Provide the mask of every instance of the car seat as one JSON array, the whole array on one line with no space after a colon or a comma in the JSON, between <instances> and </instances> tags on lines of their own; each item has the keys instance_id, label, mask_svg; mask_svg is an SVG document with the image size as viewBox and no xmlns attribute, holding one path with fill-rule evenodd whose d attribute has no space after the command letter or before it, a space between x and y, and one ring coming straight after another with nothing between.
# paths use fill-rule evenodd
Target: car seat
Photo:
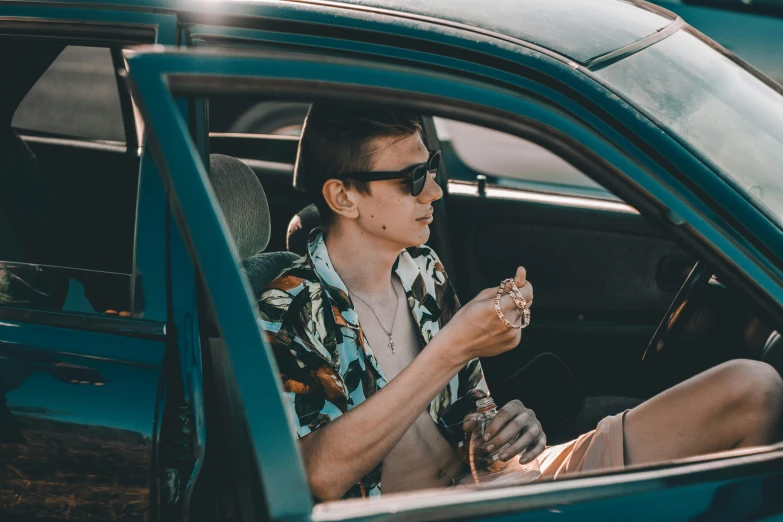
<instances>
[{"instance_id":1,"label":"car seat","mask_svg":"<svg viewBox=\"0 0 783 522\"><path fill-rule=\"evenodd\" d=\"M255 296L259 296L265 287L284 269L300 256L290 252L263 252L269 241L271 230L269 208L265 192L258 178L251 168L236 158L217 154L211 154L209 178L236 246L244 270Z\"/></svg>"}]
</instances>

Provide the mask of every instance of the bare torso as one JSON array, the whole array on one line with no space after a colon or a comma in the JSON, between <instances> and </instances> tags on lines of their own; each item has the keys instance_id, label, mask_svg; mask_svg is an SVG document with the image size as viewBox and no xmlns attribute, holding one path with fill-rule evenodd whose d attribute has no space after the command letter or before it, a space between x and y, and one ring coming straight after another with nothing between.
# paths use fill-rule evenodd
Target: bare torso
<instances>
[{"instance_id":1,"label":"bare torso","mask_svg":"<svg viewBox=\"0 0 783 522\"><path fill-rule=\"evenodd\" d=\"M464 471L464 465L456 455L452 447L442 435L430 416L429 411L425 409L384 460L381 482L383 494L451 485L452 479ZM389 338L381 328L369 307L358 299L353 300L364 333L384 373L390 382L421 352L420 333L406 301L404 290L398 279L394 276L393 283L399 296L396 321L392 333L395 345L395 354L388 346ZM376 308L376 312L386 328L391 327L394 308L393 304L385 308Z\"/></svg>"}]
</instances>

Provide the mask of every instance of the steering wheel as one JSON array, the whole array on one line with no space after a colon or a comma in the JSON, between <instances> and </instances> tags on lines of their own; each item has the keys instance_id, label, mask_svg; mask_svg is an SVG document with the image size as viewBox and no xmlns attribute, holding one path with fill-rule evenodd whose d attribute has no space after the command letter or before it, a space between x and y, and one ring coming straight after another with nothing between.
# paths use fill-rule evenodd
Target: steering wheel
<instances>
[{"instance_id":1,"label":"steering wheel","mask_svg":"<svg viewBox=\"0 0 783 522\"><path fill-rule=\"evenodd\" d=\"M644 367L652 374L657 372L652 369L663 362L664 356L673 351L671 345L675 344L674 340L682 337L689 325L702 307L695 305L704 301L712 275L710 270L702 263L696 263L678 292L659 325L649 343L642 358Z\"/></svg>"}]
</instances>

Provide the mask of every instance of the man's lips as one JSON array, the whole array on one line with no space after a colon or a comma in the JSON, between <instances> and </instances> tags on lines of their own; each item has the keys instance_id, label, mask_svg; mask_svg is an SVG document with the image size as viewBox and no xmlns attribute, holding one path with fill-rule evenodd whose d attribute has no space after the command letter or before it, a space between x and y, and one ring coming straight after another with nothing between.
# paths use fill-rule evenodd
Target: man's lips
<instances>
[{"instance_id":1,"label":"man's lips","mask_svg":"<svg viewBox=\"0 0 783 522\"><path fill-rule=\"evenodd\" d=\"M419 218L416 219L418 220L427 220L432 219L433 215L433 210L430 210L428 213L423 216Z\"/></svg>"}]
</instances>

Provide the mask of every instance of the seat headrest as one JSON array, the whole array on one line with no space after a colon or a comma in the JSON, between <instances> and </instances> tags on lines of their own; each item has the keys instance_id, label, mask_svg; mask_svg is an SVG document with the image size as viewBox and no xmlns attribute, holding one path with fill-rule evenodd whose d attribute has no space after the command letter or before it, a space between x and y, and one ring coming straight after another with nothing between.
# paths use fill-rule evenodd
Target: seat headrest
<instances>
[{"instance_id":1,"label":"seat headrest","mask_svg":"<svg viewBox=\"0 0 783 522\"><path fill-rule=\"evenodd\" d=\"M258 178L251 168L237 158L211 153L209 177L227 223L235 242L240 259L244 260L263 251L268 244L271 232L270 215L266 195Z\"/></svg>"}]
</instances>

